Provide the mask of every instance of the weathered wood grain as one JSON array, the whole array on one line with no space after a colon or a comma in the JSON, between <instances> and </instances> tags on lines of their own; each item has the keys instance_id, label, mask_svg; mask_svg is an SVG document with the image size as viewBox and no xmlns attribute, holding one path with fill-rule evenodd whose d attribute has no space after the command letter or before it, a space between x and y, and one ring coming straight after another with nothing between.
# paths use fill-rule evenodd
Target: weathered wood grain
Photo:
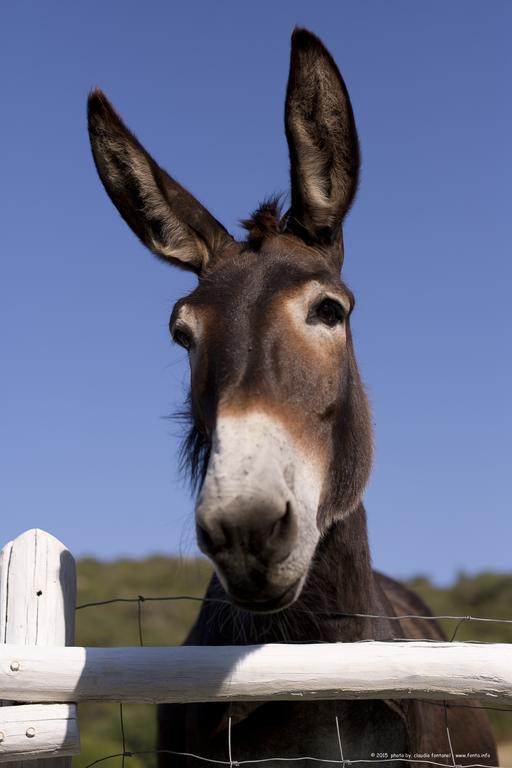
<instances>
[{"instance_id":1,"label":"weathered wood grain","mask_svg":"<svg viewBox=\"0 0 512 768\"><path fill-rule=\"evenodd\" d=\"M414 642L362 642L319 645L287 645L151 648L64 648L0 645L0 688L11 698L21 701L50 701L78 702L87 700L133 702L202 702L230 700L396 698L414 698L451 699L478 698L494 702L510 701L512 697L512 646L507 644L490 644Z\"/></svg>"},{"instance_id":2,"label":"weathered wood grain","mask_svg":"<svg viewBox=\"0 0 512 768\"><path fill-rule=\"evenodd\" d=\"M74 558L63 544L50 534L38 529L27 531L5 546L0 553L0 647L4 648L6 643L42 648L69 645L74 642L74 620L76 597L76 575ZM30 768L24 760L32 759L31 768L71 768L71 759L67 756L79 752L79 742L75 708L56 709L57 717L52 714L51 708L44 708L45 715L39 726L28 726L36 729L34 734L20 731L10 737L1 725L15 711L22 724L34 716L32 707L10 707L11 703L22 701L38 702L38 696L19 699L4 688L0 680L0 694L3 698L0 714L0 730L5 734L0 744L1 761L8 760L11 768ZM40 749L42 760L33 761ZM12 722L7 731L14 727Z\"/></svg>"},{"instance_id":3,"label":"weathered wood grain","mask_svg":"<svg viewBox=\"0 0 512 768\"><path fill-rule=\"evenodd\" d=\"M72 704L42 704L30 705L8 706L0 708L0 763L11 763L15 760L26 760L59 757L59 765L62 765L62 756L76 754L79 740L76 712L76 706Z\"/></svg>"}]
</instances>

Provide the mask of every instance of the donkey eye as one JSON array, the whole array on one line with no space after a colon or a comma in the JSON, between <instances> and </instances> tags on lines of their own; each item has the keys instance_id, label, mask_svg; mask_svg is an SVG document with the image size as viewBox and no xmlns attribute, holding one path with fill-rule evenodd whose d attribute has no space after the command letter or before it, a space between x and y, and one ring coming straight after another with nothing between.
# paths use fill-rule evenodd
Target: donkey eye
<instances>
[{"instance_id":1,"label":"donkey eye","mask_svg":"<svg viewBox=\"0 0 512 768\"><path fill-rule=\"evenodd\" d=\"M332 299L324 299L319 304L314 307L310 321L317 322L321 322L329 327L334 327L335 325L343 323L346 314L343 306L338 302Z\"/></svg>"},{"instance_id":2,"label":"donkey eye","mask_svg":"<svg viewBox=\"0 0 512 768\"><path fill-rule=\"evenodd\" d=\"M187 350L191 349L192 341L191 337L183 328L178 328L174 330L172 335L175 343Z\"/></svg>"}]
</instances>

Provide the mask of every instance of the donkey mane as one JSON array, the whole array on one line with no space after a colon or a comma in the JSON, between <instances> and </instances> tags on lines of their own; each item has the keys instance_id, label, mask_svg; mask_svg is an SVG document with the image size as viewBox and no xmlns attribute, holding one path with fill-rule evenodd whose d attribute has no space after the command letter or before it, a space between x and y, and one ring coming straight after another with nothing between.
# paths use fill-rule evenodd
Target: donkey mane
<instances>
[{"instance_id":1,"label":"donkey mane","mask_svg":"<svg viewBox=\"0 0 512 768\"><path fill-rule=\"evenodd\" d=\"M182 437L179 452L179 466L180 472L188 481L192 492L197 492L202 485L206 472L210 455L211 443L207 436L197 428L193 416L190 389L182 409L176 411L171 418L175 419L182 427Z\"/></svg>"},{"instance_id":2,"label":"donkey mane","mask_svg":"<svg viewBox=\"0 0 512 768\"><path fill-rule=\"evenodd\" d=\"M265 238L282 233L287 223L287 215L283 216L282 209L282 203L283 195L275 195L264 200L252 214L249 218L241 221L241 224L247 232L246 245L252 249L258 249L262 244Z\"/></svg>"}]
</instances>

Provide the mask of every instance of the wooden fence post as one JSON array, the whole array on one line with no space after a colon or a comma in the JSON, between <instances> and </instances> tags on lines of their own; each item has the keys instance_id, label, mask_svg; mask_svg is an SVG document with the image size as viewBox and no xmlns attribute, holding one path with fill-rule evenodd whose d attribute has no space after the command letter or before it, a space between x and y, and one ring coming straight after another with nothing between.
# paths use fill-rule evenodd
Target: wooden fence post
<instances>
[{"instance_id":1,"label":"wooden fence post","mask_svg":"<svg viewBox=\"0 0 512 768\"><path fill-rule=\"evenodd\" d=\"M0 644L40 646L56 646L73 645L76 596L76 571L74 558L64 545L51 535L39 529L31 529L7 544L0 553ZM79 737L75 704L58 704L14 705L14 702L4 701L0 703L0 762L16 768L71 768L71 755L79 752ZM21 668L21 663L14 658L9 669L14 673Z\"/></svg>"}]
</instances>

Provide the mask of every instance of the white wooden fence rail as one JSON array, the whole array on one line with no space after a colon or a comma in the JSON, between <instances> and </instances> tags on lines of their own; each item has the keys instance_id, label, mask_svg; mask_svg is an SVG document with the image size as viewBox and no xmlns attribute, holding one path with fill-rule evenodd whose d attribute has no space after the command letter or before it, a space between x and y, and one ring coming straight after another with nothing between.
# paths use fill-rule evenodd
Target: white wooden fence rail
<instances>
[{"instance_id":1,"label":"white wooden fence rail","mask_svg":"<svg viewBox=\"0 0 512 768\"><path fill-rule=\"evenodd\" d=\"M512 702L512 645L502 644L407 642L372 642L328 644L157 648L93 648L65 647L73 642L75 595L74 560L62 544L42 531L33 529L6 546L0 555L0 696L9 702L28 702L0 708L0 761L20 768L25 760L37 758L42 768L70 768L64 756L78 752L79 742L74 703L88 700L126 702L200 702L228 700L398 698L460 699L479 698L491 703Z\"/></svg>"},{"instance_id":2,"label":"white wooden fence rail","mask_svg":"<svg viewBox=\"0 0 512 768\"><path fill-rule=\"evenodd\" d=\"M16 701L64 702L100 701L145 702L201 702L258 700L416 698L445 699L483 698L494 703L512 701L512 645L415 642L362 642L319 645L201 646L162 648L70 648L6 646L0 649L0 677L3 691Z\"/></svg>"}]
</instances>

